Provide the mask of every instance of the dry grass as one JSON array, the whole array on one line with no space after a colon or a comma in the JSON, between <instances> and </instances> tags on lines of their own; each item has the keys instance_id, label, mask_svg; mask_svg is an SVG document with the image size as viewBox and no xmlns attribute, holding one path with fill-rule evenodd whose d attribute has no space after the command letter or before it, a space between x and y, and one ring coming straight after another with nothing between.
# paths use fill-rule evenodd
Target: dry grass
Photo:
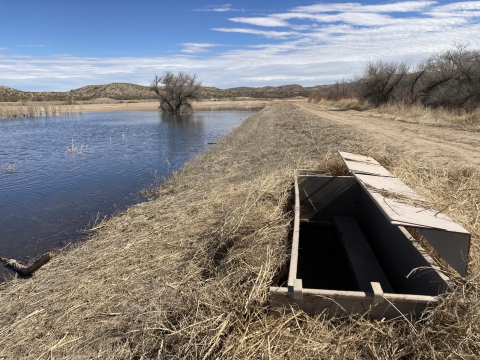
<instances>
[{"instance_id":1,"label":"dry grass","mask_svg":"<svg viewBox=\"0 0 480 360\"><path fill-rule=\"evenodd\" d=\"M172 175L157 191L157 199L133 207L101 224L90 240L57 256L31 279L17 279L0 286L0 358L131 359L162 358L332 358L417 358L480 357L479 241L479 201L480 175L478 169L471 168L458 172L439 171L434 164L409 160L406 156L381 147L373 150L361 144L371 139L360 139L347 127L327 123L292 104L283 104L263 110L247 120L219 143ZM296 310L283 317L268 310L268 287L276 282L285 267L288 255L288 241L292 218L290 202L294 168L316 168L332 174L346 173L335 149L360 152L373 156L429 200L458 221L474 234L469 276L466 282L457 281L458 290L420 320L370 321L364 318L327 320L320 314L314 318Z\"/></svg>"},{"instance_id":2,"label":"dry grass","mask_svg":"<svg viewBox=\"0 0 480 360\"><path fill-rule=\"evenodd\" d=\"M0 119L17 118L29 117L32 118L39 116L68 115L76 114L77 112L74 105L70 105L58 102L45 102L41 103L35 102L27 102L24 104L14 104L4 105L0 106Z\"/></svg>"},{"instance_id":3,"label":"dry grass","mask_svg":"<svg viewBox=\"0 0 480 360\"><path fill-rule=\"evenodd\" d=\"M420 105L407 105L399 103L391 103L382 105L375 107L365 101L361 103L358 99L353 98L349 99L344 99L337 101L325 100L321 100L317 103L322 106L333 109L347 111L349 110L360 111L359 115L369 117L373 116L391 119L391 120L428 125L457 128L472 131L480 131L480 109L470 112L462 110L449 110L441 108L435 109L430 108Z\"/></svg>"}]
</instances>

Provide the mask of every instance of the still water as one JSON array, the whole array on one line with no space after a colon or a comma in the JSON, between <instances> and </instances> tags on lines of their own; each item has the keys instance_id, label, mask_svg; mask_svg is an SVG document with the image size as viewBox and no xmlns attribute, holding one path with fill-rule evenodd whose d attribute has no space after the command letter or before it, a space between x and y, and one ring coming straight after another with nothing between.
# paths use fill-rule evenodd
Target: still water
<instances>
[{"instance_id":1,"label":"still water","mask_svg":"<svg viewBox=\"0 0 480 360\"><path fill-rule=\"evenodd\" d=\"M4 120L0 122L0 256L27 262L31 258L40 255L49 250L65 246L69 243L86 238L86 231L105 216L124 209L128 206L145 200L139 192L180 167L190 158L200 153L247 117L254 114L255 110L243 111L212 111L179 116L163 115L157 112L131 112L87 113L75 116ZM11 271L0 265L0 280Z\"/></svg>"}]
</instances>

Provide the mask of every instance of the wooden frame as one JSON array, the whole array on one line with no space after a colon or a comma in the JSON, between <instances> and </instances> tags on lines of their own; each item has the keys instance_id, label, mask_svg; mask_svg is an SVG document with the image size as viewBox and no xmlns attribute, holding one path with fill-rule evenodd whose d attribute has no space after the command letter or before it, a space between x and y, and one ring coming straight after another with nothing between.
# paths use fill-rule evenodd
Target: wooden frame
<instances>
[{"instance_id":1,"label":"wooden frame","mask_svg":"<svg viewBox=\"0 0 480 360\"><path fill-rule=\"evenodd\" d=\"M331 316L342 316L354 314L366 314L373 318L389 318L411 314L420 315L429 304L437 304L440 295L448 291L451 286L450 280L441 272L439 267L420 245L405 229L403 225L413 225L397 220L393 221L378 203L378 199L369 192L373 189L362 180L358 173L353 172L353 176L339 177L325 176L312 170L297 170L295 174L295 194L294 225L287 287L270 287L271 307L283 311L293 308L298 308L310 313L324 312ZM357 291L304 288L302 280L296 277L299 264L299 251L302 247L301 226L303 222L323 224L336 224L340 232L348 232L339 228L350 227L349 239L344 240L349 244L344 244L351 268L357 267ZM364 164L356 158L361 155L341 153L347 160L355 156L354 167L364 175L374 176L371 170L375 170L378 176L392 178L395 189L400 189L403 195L407 194L413 199L422 199L371 158ZM442 228L442 242L449 229L469 237L469 233L451 220L443 218L449 228ZM370 271L360 269L366 265L364 260L359 261L358 256L370 257L375 256L379 263ZM422 231L440 231L435 227L423 224Z\"/></svg>"}]
</instances>

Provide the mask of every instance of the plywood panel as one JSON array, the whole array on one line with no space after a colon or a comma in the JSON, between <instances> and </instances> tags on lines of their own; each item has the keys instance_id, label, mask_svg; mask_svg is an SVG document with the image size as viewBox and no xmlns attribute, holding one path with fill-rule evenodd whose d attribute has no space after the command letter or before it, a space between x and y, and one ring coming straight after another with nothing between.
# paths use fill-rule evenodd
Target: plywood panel
<instances>
[{"instance_id":1,"label":"plywood panel","mask_svg":"<svg viewBox=\"0 0 480 360\"><path fill-rule=\"evenodd\" d=\"M425 237L445 261L462 276L466 275L468 252L470 245L470 233L460 225L440 211L434 209L421 197L382 167L372 158L361 155L343 152L339 152L348 168L391 223L394 225L412 227L437 231L424 233L431 235Z\"/></svg>"},{"instance_id":2,"label":"plywood panel","mask_svg":"<svg viewBox=\"0 0 480 360\"><path fill-rule=\"evenodd\" d=\"M384 292L393 293L393 289L383 270L375 256L357 223L354 218L348 217L334 217L340 237L348 257L358 286L361 291L372 291L371 282L379 282Z\"/></svg>"}]
</instances>

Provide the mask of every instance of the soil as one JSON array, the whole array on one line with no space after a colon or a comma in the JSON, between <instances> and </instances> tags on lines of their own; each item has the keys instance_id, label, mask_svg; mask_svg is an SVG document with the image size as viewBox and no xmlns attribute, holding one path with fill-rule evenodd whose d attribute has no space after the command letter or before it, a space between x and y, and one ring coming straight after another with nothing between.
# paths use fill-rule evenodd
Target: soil
<instances>
[{"instance_id":1,"label":"soil","mask_svg":"<svg viewBox=\"0 0 480 360\"><path fill-rule=\"evenodd\" d=\"M435 160L441 165L452 168L462 167L469 164L480 165L480 133L442 127L409 123L375 117L360 116L354 111L337 111L323 108L318 105L304 102L298 104L302 109L333 123L341 125L347 125L359 134L361 139L372 138L380 144L385 143L411 155L415 157L419 156Z\"/></svg>"}]
</instances>

